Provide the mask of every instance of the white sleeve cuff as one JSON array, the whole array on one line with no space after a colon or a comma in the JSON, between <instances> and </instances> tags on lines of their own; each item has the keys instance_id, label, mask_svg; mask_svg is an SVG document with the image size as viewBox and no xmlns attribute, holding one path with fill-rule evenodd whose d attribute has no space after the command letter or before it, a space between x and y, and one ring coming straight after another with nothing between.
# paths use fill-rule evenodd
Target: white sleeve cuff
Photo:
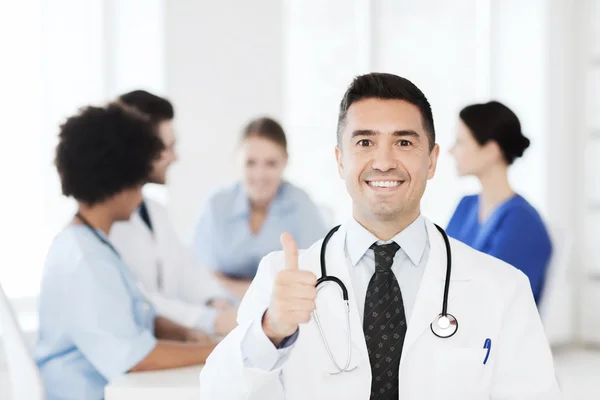
<instances>
[{"instance_id":1,"label":"white sleeve cuff","mask_svg":"<svg viewBox=\"0 0 600 400\"><path fill-rule=\"evenodd\" d=\"M269 372L282 367L294 346L294 342L283 348L277 349L266 335L262 327L262 312L260 316L252 321L241 342L241 351L245 367L256 368Z\"/></svg>"}]
</instances>

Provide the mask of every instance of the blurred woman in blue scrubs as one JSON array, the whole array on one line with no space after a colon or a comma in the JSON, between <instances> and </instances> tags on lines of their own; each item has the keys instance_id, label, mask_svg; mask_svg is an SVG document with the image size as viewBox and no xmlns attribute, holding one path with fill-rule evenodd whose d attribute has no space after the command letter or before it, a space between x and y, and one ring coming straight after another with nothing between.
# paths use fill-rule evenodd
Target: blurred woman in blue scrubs
<instances>
[{"instance_id":1,"label":"blurred woman in blue scrubs","mask_svg":"<svg viewBox=\"0 0 600 400\"><path fill-rule=\"evenodd\" d=\"M78 212L71 222L56 236L47 255L41 287L39 339L34 354L43 379L48 400L99 400L104 398L104 387L117 376L132 371L156 370L203 363L215 346L203 332L185 328L157 315L150 303L144 298L108 237L112 224L129 218L142 200L141 188L148 178L153 163L160 155L164 147L154 125L139 114L114 104L103 107L88 107L69 119L61 126L55 161L64 195L74 198L78 204Z\"/></svg>"},{"instance_id":2,"label":"blurred woman in blue scrubs","mask_svg":"<svg viewBox=\"0 0 600 400\"><path fill-rule=\"evenodd\" d=\"M305 191L283 180L282 176L288 160L286 136L281 126L275 121L269 118L260 118L250 122L243 131L241 149L244 173L242 181L219 191L209 199L197 223L194 236L194 246L199 263L214 270L224 286L230 291L240 297L244 294L251 280L255 276L260 260L270 252L281 249L280 236L284 231L292 234L300 248L307 248L326 234L326 228L317 207Z\"/></svg>"},{"instance_id":3,"label":"blurred woman in blue scrubs","mask_svg":"<svg viewBox=\"0 0 600 400\"><path fill-rule=\"evenodd\" d=\"M522 133L519 119L507 106L495 101L486 103L470 105L460 112L456 141L450 152L456 160L459 175L464 176L471 175L476 177L481 185L481 194L463 197L447 227L447 234L474 248L503 260L524 272L528 276L536 303L541 297L547 268L552 252L552 244L544 222L534 207L512 189L508 180L508 168L517 158L521 157L529 146L530 142Z\"/></svg>"}]
</instances>

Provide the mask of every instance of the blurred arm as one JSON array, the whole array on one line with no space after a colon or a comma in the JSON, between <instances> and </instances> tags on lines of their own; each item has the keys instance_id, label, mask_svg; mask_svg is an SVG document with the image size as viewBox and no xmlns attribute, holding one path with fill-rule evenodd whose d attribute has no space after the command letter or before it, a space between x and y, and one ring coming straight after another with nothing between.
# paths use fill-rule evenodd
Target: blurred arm
<instances>
[{"instance_id":1,"label":"blurred arm","mask_svg":"<svg viewBox=\"0 0 600 400\"><path fill-rule=\"evenodd\" d=\"M166 340L159 340L153 350L142 360L129 370L135 372L167 369L201 364L205 363L207 358L214 348L215 344L206 345L178 342Z\"/></svg>"}]
</instances>

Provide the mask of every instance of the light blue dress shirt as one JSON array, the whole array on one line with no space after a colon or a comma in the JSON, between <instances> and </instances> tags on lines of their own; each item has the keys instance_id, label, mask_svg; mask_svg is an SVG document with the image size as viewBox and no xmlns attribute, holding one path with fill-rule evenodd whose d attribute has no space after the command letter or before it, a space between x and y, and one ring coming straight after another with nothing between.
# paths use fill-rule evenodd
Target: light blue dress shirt
<instances>
[{"instance_id":1,"label":"light blue dress shirt","mask_svg":"<svg viewBox=\"0 0 600 400\"><path fill-rule=\"evenodd\" d=\"M152 351L156 344L154 333L155 311L142 295L129 275L126 267L112 250L83 225L71 225L64 229L54 240L47 256L40 294L40 324L39 339L35 352L35 357L45 385L48 400L98 400L104 398L104 388L109 381L133 368ZM97 231L105 238L104 233Z\"/></svg>"},{"instance_id":2,"label":"light blue dress shirt","mask_svg":"<svg viewBox=\"0 0 600 400\"><path fill-rule=\"evenodd\" d=\"M268 214L259 232L253 235L249 225L250 207L248 196L242 185L238 184L220 191L210 198L196 226L194 237L194 247L199 264L223 273L231 277L250 279L254 277L261 259L270 252L281 250L280 235L284 232L291 233L300 249L307 248L326 234L326 229L319 210L305 191L283 181L269 209Z\"/></svg>"},{"instance_id":3,"label":"light blue dress shirt","mask_svg":"<svg viewBox=\"0 0 600 400\"><path fill-rule=\"evenodd\" d=\"M378 240L374 235L353 219L349 220L346 241L346 250L352 266L350 272L359 314L363 319L364 305L368 284L375 271L375 264L374 251L369 248L373 243L384 244L396 242L400 247L394 258L392 268L400 287L402 295L407 323L409 323L412 312L429 253L429 243L424 218L420 217L392 239L386 242Z\"/></svg>"},{"instance_id":4,"label":"light blue dress shirt","mask_svg":"<svg viewBox=\"0 0 600 400\"><path fill-rule=\"evenodd\" d=\"M396 242L400 247L394 258L392 268L401 289L407 323L410 324L410 320L422 278L429 256L430 245L424 218L420 215L415 221L389 241L381 241L361 225L353 218L348 222L345 242L347 260L355 298L361 319L363 318L365 300L368 284L375 271L375 263L374 252L369 248L373 243L384 244ZM286 341L282 348L277 349L267 337L262 328L262 316L257 317L243 339L241 349L246 366L271 371L281 366L287 359L298 335L298 331Z\"/></svg>"}]
</instances>

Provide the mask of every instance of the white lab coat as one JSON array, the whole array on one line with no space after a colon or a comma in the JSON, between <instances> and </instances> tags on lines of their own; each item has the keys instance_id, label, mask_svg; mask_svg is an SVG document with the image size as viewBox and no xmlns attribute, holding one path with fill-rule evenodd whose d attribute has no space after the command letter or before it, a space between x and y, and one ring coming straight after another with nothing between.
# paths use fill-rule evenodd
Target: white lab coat
<instances>
[{"instance_id":1,"label":"white lab coat","mask_svg":"<svg viewBox=\"0 0 600 400\"><path fill-rule=\"evenodd\" d=\"M405 339L400 366L400 400L458 399L463 400L495 399L546 400L561 398L555 377L552 357L527 279L521 272L499 260L478 252L455 240L451 240L453 266L448 309L458 320L458 331L452 338L442 339L432 335L430 324L441 311L446 264L444 240L429 220L427 226L430 245L430 253ZM246 367L241 353L241 343L253 320L260 319L269 303L274 277L284 265L283 252L272 253L262 261L257 275L242 303L238 315L239 326L223 340L209 357L200 377L202 399L213 400L258 399L262 400L279 399L368 399L371 385L371 370L360 317L348 269L349 261L345 255L345 226L342 226L329 243L326 258L328 273L343 281L349 291L352 346L351 367L358 366L354 371L330 376L335 369L326 351L313 318L309 323L301 325L299 335L287 361L272 371ZM339 288L331 282L317 294L317 307L322 325L338 364L344 365L347 353L346 318ZM320 276L320 241L309 249L300 253L299 266ZM486 338L491 338L492 344L487 364L482 364L488 350L483 348Z\"/></svg>"},{"instance_id":2,"label":"white lab coat","mask_svg":"<svg viewBox=\"0 0 600 400\"><path fill-rule=\"evenodd\" d=\"M170 222L166 208L157 202L149 199L145 199L146 204L153 228L152 233L136 210L129 221L116 223L112 228L109 237L111 242L119 252L126 265L130 268L144 294L154 306L159 314L188 327L196 327L199 319L207 309L206 303L211 299L228 297L209 269L197 264L191 250L182 243ZM162 292L158 290L158 264L162 265Z\"/></svg>"}]
</instances>

